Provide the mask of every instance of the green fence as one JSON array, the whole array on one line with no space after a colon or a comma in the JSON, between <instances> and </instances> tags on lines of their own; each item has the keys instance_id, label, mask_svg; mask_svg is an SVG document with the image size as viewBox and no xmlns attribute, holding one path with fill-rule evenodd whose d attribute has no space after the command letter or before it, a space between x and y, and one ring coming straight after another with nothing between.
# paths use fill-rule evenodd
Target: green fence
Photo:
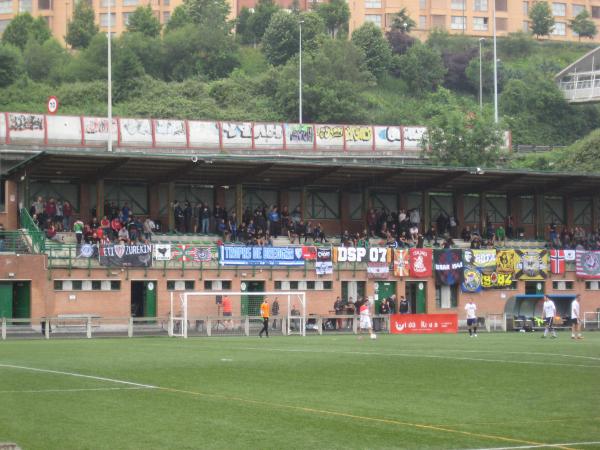
<instances>
[{"instance_id":1,"label":"green fence","mask_svg":"<svg viewBox=\"0 0 600 450\"><path fill-rule=\"evenodd\" d=\"M20 224L21 228L26 230L31 240L31 253L44 253L46 249L46 237L44 232L40 230L32 218L27 209L23 208L20 211Z\"/></svg>"}]
</instances>

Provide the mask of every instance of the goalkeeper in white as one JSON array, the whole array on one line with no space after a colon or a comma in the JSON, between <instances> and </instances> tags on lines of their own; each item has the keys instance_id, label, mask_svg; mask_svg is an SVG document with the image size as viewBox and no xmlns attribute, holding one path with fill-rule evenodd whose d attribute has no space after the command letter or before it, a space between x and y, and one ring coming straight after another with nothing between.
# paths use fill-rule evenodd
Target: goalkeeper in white
<instances>
[{"instance_id":1,"label":"goalkeeper in white","mask_svg":"<svg viewBox=\"0 0 600 450\"><path fill-rule=\"evenodd\" d=\"M370 314L370 303L368 299L364 299L359 308L360 314L359 333L362 333L362 331L367 330L370 336L374 336L372 328L372 322ZM362 337L362 334L359 335Z\"/></svg>"}]
</instances>

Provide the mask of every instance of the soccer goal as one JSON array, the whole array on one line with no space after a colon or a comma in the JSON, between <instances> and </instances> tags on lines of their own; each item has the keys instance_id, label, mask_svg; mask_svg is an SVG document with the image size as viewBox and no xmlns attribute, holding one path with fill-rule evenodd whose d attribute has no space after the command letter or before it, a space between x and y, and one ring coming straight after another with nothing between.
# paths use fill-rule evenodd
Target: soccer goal
<instances>
[{"instance_id":1,"label":"soccer goal","mask_svg":"<svg viewBox=\"0 0 600 450\"><path fill-rule=\"evenodd\" d=\"M250 292L205 291L201 292L191 292L171 293L170 300L170 312L168 326L168 336L187 338L190 324L197 323L207 324L207 335L236 335L235 330L239 330L239 335L249 335L259 331L262 326L262 320L260 316L260 306L266 297L270 307L270 332L279 333L286 335L306 335L307 312L307 300L305 291ZM231 302L232 312L230 316L226 316L223 310L223 299L227 296ZM276 300L278 305L278 312L274 306Z\"/></svg>"}]
</instances>

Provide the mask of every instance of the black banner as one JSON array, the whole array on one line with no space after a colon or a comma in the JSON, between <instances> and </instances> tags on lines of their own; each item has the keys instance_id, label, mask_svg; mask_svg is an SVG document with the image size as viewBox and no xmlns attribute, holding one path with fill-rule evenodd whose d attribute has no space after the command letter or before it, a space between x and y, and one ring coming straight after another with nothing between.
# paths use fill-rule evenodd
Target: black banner
<instances>
[{"instance_id":1,"label":"black banner","mask_svg":"<svg viewBox=\"0 0 600 450\"><path fill-rule=\"evenodd\" d=\"M130 245L118 244L109 244L100 246L99 259L101 264L99 265L117 267L150 267L152 264L152 246L145 244Z\"/></svg>"},{"instance_id":2,"label":"black banner","mask_svg":"<svg viewBox=\"0 0 600 450\"><path fill-rule=\"evenodd\" d=\"M434 250L434 266L436 278L439 284L448 285L460 284L462 282L463 270L463 262L461 250Z\"/></svg>"}]
</instances>

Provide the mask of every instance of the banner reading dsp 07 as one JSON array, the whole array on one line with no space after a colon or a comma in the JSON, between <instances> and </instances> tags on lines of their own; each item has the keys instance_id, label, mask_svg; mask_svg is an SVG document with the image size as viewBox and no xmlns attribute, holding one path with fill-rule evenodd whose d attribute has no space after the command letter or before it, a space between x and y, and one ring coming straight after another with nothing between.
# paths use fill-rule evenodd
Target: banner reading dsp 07
<instances>
[{"instance_id":1,"label":"banner reading dsp 07","mask_svg":"<svg viewBox=\"0 0 600 450\"><path fill-rule=\"evenodd\" d=\"M391 249L383 247L372 247L368 248L360 247L334 247L334 262L355 262L359 263L364 262L391 263Z\"/></svg>"}]
</instances>

